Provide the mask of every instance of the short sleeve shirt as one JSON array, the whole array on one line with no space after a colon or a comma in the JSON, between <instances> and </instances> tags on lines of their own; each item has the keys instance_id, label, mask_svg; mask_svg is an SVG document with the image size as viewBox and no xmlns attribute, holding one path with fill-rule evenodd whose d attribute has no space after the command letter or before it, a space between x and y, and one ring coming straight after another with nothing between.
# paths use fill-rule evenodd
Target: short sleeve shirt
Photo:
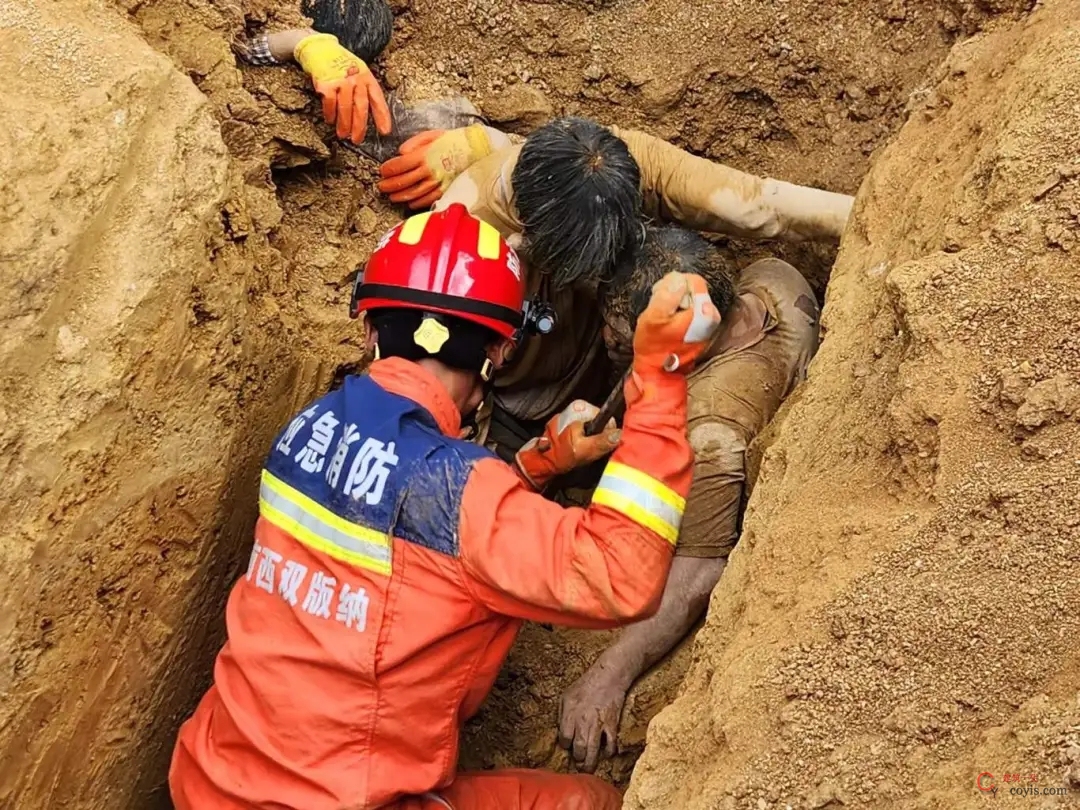
<instances>
[{"instance_id":1,"label":"short sleeve shirt","mask_svg":"<svg viewBox=\"0 0 1080 810\"><path fill-rule=\"evenodd\" d=\"M753 439L773 417L784 399L806 375L806 369L815 352L819 336L819 310L812 292L804 277L791 265L776 259L764 259L743 270L736 284L737 295L752 294L764 302L767 313L761 337L750 345L712 357L690 374L688 393L689 412L688 423L689 439L695 454L694 480L683 520L677 551L680 555L704 557L726 557L737 541L747 478L746 453Z\"/></svg>"}]
</instances>

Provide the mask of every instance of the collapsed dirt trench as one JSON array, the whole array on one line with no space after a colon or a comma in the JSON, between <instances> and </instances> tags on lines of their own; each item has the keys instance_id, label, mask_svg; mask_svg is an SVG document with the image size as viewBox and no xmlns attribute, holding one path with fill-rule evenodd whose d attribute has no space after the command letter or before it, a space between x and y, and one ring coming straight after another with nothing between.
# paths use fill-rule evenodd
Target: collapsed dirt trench
<instances>
[{"instance_id":1,"label":"collapsed dirt trench","mask_svg":"<svg viewBox=\"0 0 1080 810\"><path fill-rule=\"evenodd\" d=\"M204 245L185 243L175 278L162 277L102 341L116 356L96 366L83 339L94 332L90 319L81 330L57 297L11 314L3 345L8 358L21 327L34 336L3 389L4 449L27 472L13 475L12 498L3 508L13 530L5 561L24 568L7 597L8 668L0 740L11 755L0 769L0 802L22 807L166 806L164 779L175 731L208 684L227 589L247 560L260 458L281 422L358 363L360 334L345 316L350 274L399 214L373 190L373 165L333 142L300 72L290 68L237 68L228 43L240 31L271 30L303 22L294 3L248 0L240 4L199 0L124 0L77 11L62 1L10 21L43 33L106 30L120 39L87 59L110 61L139 40L166 57L207 98L213 127L187 95L192 120L190 153L219 133L227 152L213 155L204 189L192 187L214 224ZM909 0L872 4L802 0L771 4L652 2L528 2L394 0L395 38L376 67L385 85L413 101L453 94L466 95L495 124L521 134L554 115L573 114L648 131L698 154L756 173L854 194L876 153L898 129L953 44L988 27L1013 23L1027 3ZM609 637L528 626L483 711L466 728L462 766L567 767L554 739L560 692L587 667ZM630 696L620 732L621 750L599 773L625 787L652 717L672 699L696 652L688 642L641 680ZM766 254L781 255L804 271L823 300L835 248L720 242L736 268ZM97 244L76 235L63 283L88 286L105 301L108 284L87 252ZM35 433L13 407L44 387L56 391L57 410L75 413ZM91 179L72 193L72 205L90 206L96 188ZM59 436L54 463L33 456ZM145 223L125 233L149 239L155 232ZM170 169L192 171L183 149ZM20 278L23 296L43 282ZM196 241L204 232L194 226L179 234ZM136 99L145 88L138 77L129 84Z\"/></svg>"}]
</instances>

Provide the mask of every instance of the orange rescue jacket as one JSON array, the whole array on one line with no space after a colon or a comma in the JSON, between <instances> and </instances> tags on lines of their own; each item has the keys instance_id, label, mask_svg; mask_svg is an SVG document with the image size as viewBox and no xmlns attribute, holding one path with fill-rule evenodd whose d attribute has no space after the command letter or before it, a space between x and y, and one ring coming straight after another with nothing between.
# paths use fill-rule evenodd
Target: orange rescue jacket
<instances>
[{"instance_id":1,"label":"orange rescue jacket","mask_svg":"<svg viewBox=\"0 0 1080 810\"><path fill-rule=\"evenodd\" d=\"M169 778L177 810L325 810L373 808L448 785L455 777L460 726L479 709L524 619L600 629L638 620L656 611L665 582L691 477L692 455L686 439L686 381L672 374L650 382L648 395L627 410L622 440L588 509L564 509L528 489L512 468L484 449L457 439L461 416L437 378L415 363L393 358L374 363L368 376L353 377L298 415L276 440L262 474L259 515L249 567L230 593L226 614L228 638L216 661L213 684L179 734Z\"/></svg>"}]
</instances>

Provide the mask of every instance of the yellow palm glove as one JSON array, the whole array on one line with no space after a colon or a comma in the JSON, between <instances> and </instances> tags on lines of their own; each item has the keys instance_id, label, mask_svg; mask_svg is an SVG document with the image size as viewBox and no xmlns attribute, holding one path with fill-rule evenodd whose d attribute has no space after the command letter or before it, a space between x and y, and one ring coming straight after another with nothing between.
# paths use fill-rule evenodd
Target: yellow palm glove
<instances>
[{"instance_id":1,"label":"yellow palm glove","mask_svg":"<svg viewBox=\"0 0 1080 810\"><path fill-rule=\"evenodd\" d=\"M483 124L474 124L467 127L447 131L433 130L417 134L401 145L398 156L388 160L381 165L380 173L383 178L377 187L395 203L407 203L410 209L421 209L429 207L440 198L456 177L477 161L493 152L493 144Z\"/></svg>"},{"instance_id":2,"label":"yellow palm glove","mask_svg":"<svg viewBox=\"0 0 1080 810\"><path fill-rule=\"evenodd\" d=\"M294 48L294 58L311 78L316 92L322 97L324 118L328 123L335 124L338 138L348 138L358 145L366 135L369 106L378 132L382 134L390 134L392 127L391 115L381 88L365 62L340 45L336 37L329 34L313 34L302 39Z\"/></svg>"}]
</instances>

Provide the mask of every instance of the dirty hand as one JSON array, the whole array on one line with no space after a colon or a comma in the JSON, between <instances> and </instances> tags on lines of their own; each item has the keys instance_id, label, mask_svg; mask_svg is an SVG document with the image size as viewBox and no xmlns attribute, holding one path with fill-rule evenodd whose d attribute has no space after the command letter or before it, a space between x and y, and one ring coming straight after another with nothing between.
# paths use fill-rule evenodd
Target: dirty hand
<instances>
[{"instance_id":1,"label":"dirty hand","mask_svg":"<svg viewBox=\"0 0 1080 810\"><path fill-rule=\"evenodd\" d=\"M536 490L540 490L554 477L602 458L613 451L618 444L621 434L612 418L603 431L594 436L584 436L585 424L597 415L599 408L581 400L575 400L560 413L549 420L542 435L527 442L515 456L515 466L520 476Z\"/></svg>"},{"instance_id":2,"label":"dirty hand","mask_svg":"<svg viewBox=\"0 0 1080 810\"><path fill-rule=\"evenodd\" d=\"M377 184L380 191L388 195L393 203L407 203L410 209L428 208L440 198L456 177L477 161L494 151L491 139L482 124L474 124L467 127L450 130L430 130L417 134L403 143L399 149L399 155L384 162L379 169L383 179Z\"/></svg>"},{"instance_id":3,"label":"dirty hand","mask_svg":"<svg viewBox=\"0 0 1080 810\"><path fill-rule=\"evenodd\" d=\"M324 119L329 123L336 123L336 133L339 138L348 138L358 145L364 140L367 128L369 105L378 133L389 134L392 129L391 115L382 91L366 63L339 44L335 36L328 34L313 34L304 38L295 46L294 57L312 79L315 91L322 97Z\"/></svg>"},{"instance_id":4,"label":"dirty hand","mask_svg":"<svg viewBox=\"0 0 1080 810\"><path fill-rule=\"evenodd\" d=\"M591 668L564 693L561 700L558 738L561 746L569 751L580 770L590 773L595 771L602 746L609 758L617 754L617 730L628 687L616 674L605 671L597 663Z\"/></svg>"},{"instance_id":5,"label":"dirty hand","mask_svg":"<svg viewBox=\"0 0 1080 810\"><path fill-rule=\"evenodd\" d=\"M638 373L654 373L660 370L685 374L692 368L694 362L707 347L721 320L719 313L709 296L705 280L700 275L671 272L654 284L650 301L638 319L633 340L634 351L633 370Z\"/></svg>"}]
</instances>

